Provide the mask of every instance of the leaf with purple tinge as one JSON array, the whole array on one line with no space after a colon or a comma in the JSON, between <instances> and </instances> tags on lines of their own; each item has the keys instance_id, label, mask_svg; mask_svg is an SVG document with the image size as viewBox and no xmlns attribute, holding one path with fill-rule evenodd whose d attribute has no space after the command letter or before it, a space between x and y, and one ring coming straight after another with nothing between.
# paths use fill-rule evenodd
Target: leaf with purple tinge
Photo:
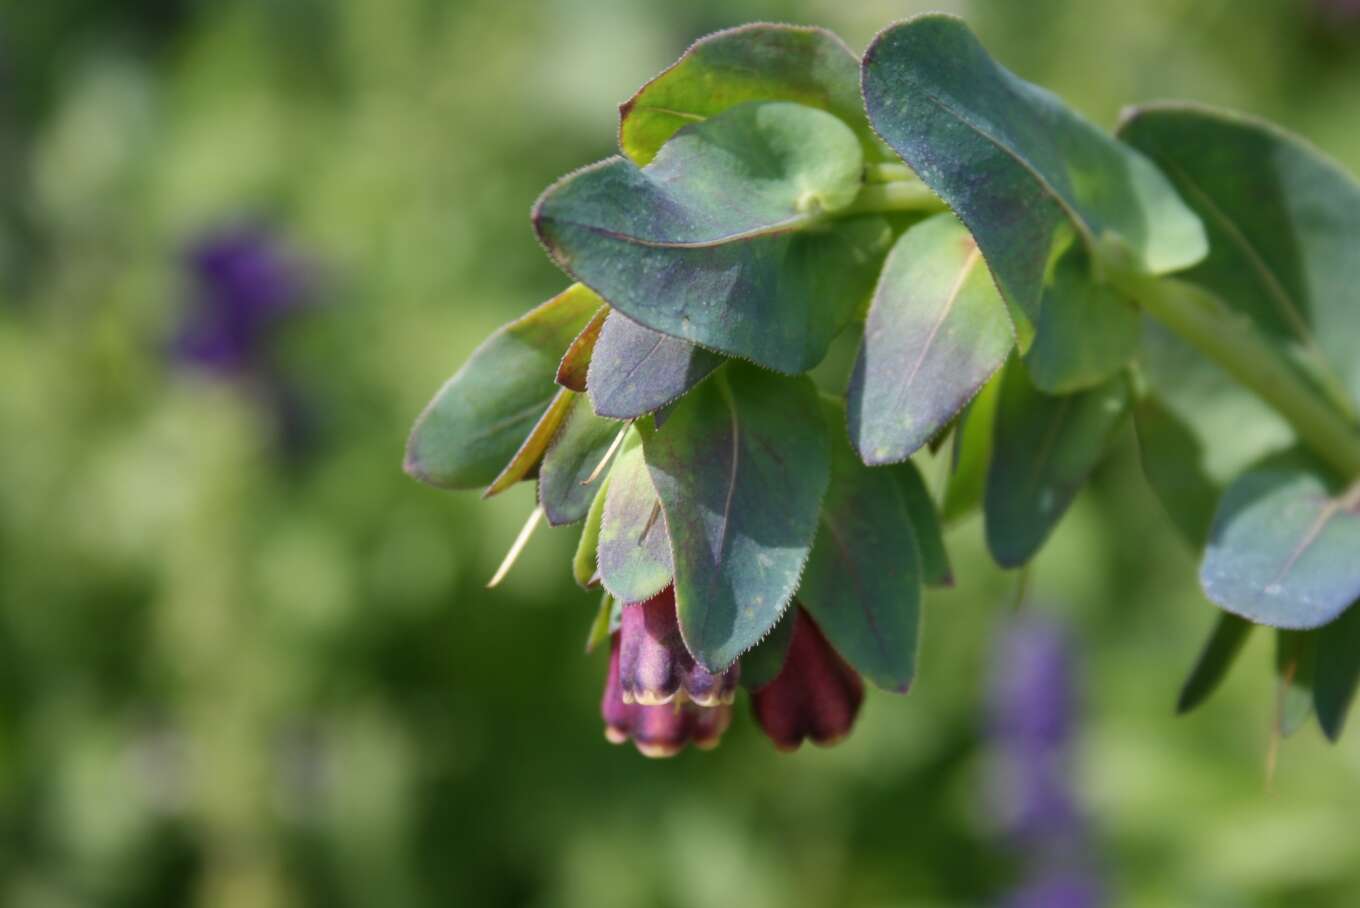
<instances>
[{"instance_id":1,"label":"leaf with purple tinge","mask_svg":"<svg viewBox=\"0 0 1360 908\"><path fill-rule=\"evenodd\" d=\"M857 56L838 36L822 28L763 23L755 23L714 33L698 40L670 67L650 81L620 108L619 142L621 150L640 166L648 164L662 147L681 127L709 118L744 102L777 100L793 102L833 113L855 131L867 157L879 158L887 155L868 124L859 91L859 65Z\"/></svg>"},{"instance_id":2,"label":"leaf with purple tinge","mask_svg":"<svg viewBox=\"0 0 1360 908\"><path fill-rule=\"evenodd\" d=\"M724 361L724 357L679 339L645 328L618 312L611 312L596 343L587 381L591 404L598 415L615 419L632 419L661 408L677 399L706 377Z\"/></svg>"},{"instance_id":3,"label":"leaf with purple tinge","mask_svg":"<svg viewBox=\"0 0 1360 908\"><path fill-rule=\"evenodd\" d=\"M1314 675L1314 707L1321 727L1328 738L1334 742L1339 739L1360 678L1360 604L1352 605L1340 618L1319 630Z\"/></svg>"},{"instance_id":4,"label":"leaf with purple tinge","mask_svg":"<svg viewBox=\"0 0 1360 908\"><path fill-rule=\"evenodd\" d=\"M1037 325L1046 277L1056 256L1076 238L1093 257L1107 237L1118 238L1145 271L1159 275L1192 265L1207 252L1203 228L1166 179L1151 163L1071 110L1056 96L1015 76L993 60L961 19L928 13L888 28L868 47L862 65L862 85L869 117L878 133L961 218L973 234L1014 313ZM1019 324L1022 339L1028 334L1027 325Z\"/></svg>"},{"instance_id":5,"label":"leaf with purple tinge","mask_svg":"<svg viewBox=\"0 0 1360 908\"><path fill-rule=\"evenodd\" d=\"M1105 453L1130 412L1131 394L1128 381L1122 374L1095 389L1057 398L1036 390L1021 363L1013 360L1007 367L1002 383L994 433L994 444L984 501L988 546L998 564L1011 569L1025 564L1040 548Z\"/></svg>"},{"instance_id":6,"label":"leaf with purple tinge","mask_svg":"<svg viewBox=\"0 0 1360 908\"><path fill-rule=\"evenodd\" d=\"M1178 714L1188 713L1207 700L1225 677L1240 652L1254 625L1231 613L1220 612L1211 635L1204 645L1189 676L1182 687L1178 698L1176 710Z\"/></svg>"},{"instance_id":7,"label":"leaf with purple tinge","mask_svg":"<svg viewBox=\"0 0 1360 908\"><path fill-rule=\"evenodd\" d=\"M563 352L603 303L592 291L578 284L503 327L486 340L435 397L416 421L406 450L405 469L414 478L443 488L472 488L490 484L510 461L556 394L554 377Z\"/></svg>"},{"instance_id":8,"label":"leaf with purple tinge","mask_svg":"<svg viewBox=\"0 0 1360 908\"><path fill-rule=\"evenodd\" d=\"M560 361L556 376L557 384L578 393L585 393L587 389L587 379L589 366L602 328L610 310L608 306L601 306L588 323L571 343Z\"/></svg>"},{"instance_id":9,"label":"leaf with purple tinge","mask_svg":"<svg viewBox=\"0 0 1360 908\"><path fill-rule=\"evenodd\" d=\"M913 523L897 481L890 471L866 468L840 432L832 432L831 482L821 510L816 537L797 596L837 652L869 681L887 690L906 693L914 677L920 618L921 570L919 550ZM838 427L844 420L840 408L826 403L828 425Z\"/></svg>"},{"instance_id":10,"label":"leaf with purple tinge","mask_svg":"<svg viewBox=\"0 0 1360 908\"><path fill-rule=\"evenodd\" d=\"M1015 338L1004 304L971 236L953 215L946 213L928 219L905 231L887 258L865 325L864 337L847 392L848 428L863 461L870 465L900 462L910 456L948 424L1006 360Z\"/></svg>"},{"instance_id":11,"label":"leaf with purple tinge","mask_svg":"<svg viewBox=\"0 0 1360 908\"><path fill-rule=\"evenodd\" d=\"M682 635L692 654L710 671L722 671L767 633L791 599L817 529L818 512L829 478L828 435L815 386L806 377L783 378L734 361L682 399L659 431L640 423L647 464L666 516L674 557L677 609Z\"/></svg>"},{"instance_id":12,"label":"leaf with purple tinge","mask_svg":"<svg viewBox=\"0 0 1360 908\"><path fill-rule=\"evenodd\" d=\"M1329 623L1360 596L1360 482L1348 490L1337 487L1317 464L1298 452L1269 459L1232 482L1222 497L1200 571L1201 584L1208 598L1222 608L1255 622L1280 628L1309 629Z\"/></svg>"},{"instance_id":13,"label":"leaf with purple tinge","mask_svg":"<svg viewBox=\"0 0 1360 908\"><path fill-rule=\"evenodd\" d=\"M610 473L598 538L598 566L602 584L613 595L623 603L643 602L664 590L672 581L672 552L666 524L636 430L631 430Z\"/></svg>"},{"instance_id":14,"label":"leaf with purple tinge","mask_svg":"<svg viewBox=\"0 0 1360 908\"><path fill-rule=\"evenodd\" d=\"M597 491L603 483L606 470L600 470L593 481L588 482L624 425L616 421L602 418L593 413L586 396L563 391L571 396L568 409L557 432L543 457L538 476L538 497L549 525L558 526L573 523L585 517Z\"/></svg>"},{"instance_id":15,"label":"leaf with purple tinge","mask_svg":"<svg viewBox=\"0 0 1360 908\"><path fill-rule=\"evenodd\" d=\"M617 156L569 175L547 189L534 208L534 229L558 266L598 291L614 309L654 330L791 375L814 367L871 290L878 260L892 240L887 221L878 216L826 219L853 202L863 182L863 154L853 132L830 113L785 102L759 102L736 107L678 131L645 169Z\"/></svg>"}]
</instances>

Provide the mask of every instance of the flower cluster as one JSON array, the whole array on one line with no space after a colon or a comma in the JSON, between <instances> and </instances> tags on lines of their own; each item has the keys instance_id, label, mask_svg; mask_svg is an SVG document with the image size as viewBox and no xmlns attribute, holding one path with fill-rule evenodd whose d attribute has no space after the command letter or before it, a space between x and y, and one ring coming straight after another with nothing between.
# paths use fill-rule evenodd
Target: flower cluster
<instances>
[{"instance_id":1,"label":"flower cluster","mask_svg":"<svg viewBox=\"0 0 1360 908\"><path fill-rule=\"evenodd\" d=\"M639 751L649 757L672 757L690 743L701 749L715 748L729 723L740 674L739 662L717 675L700 666L682 643L672 587L649 600L622 607L619 629L611 635L608 670L601 707L606 739L618 745L631 740ZM850 731L863 699L863 685L857 673L833 650L804 610L795 605L787 619L793 623L783 664L774 677L750 691L752 711L759 726L780 750L795 751L806 738L823 747L836 743Z\"/></svg>"}]
</instances>

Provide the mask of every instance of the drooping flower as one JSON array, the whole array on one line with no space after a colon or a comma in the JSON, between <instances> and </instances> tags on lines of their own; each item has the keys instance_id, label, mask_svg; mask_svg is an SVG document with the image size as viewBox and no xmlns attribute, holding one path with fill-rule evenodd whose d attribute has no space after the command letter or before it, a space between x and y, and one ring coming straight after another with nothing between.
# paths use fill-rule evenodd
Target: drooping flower
<instances>
[{"instance_id":1,"label":"drooping flower","mask_svg":"<svg viewBox=\"0 0 1360 908\"><path fill-rule=\"evenodd\" d=\"M674 702L658 705L648 705L625 701L620 669L621 635L620 631L612 634L608 672L601 707L606 737L611 743L620 744L631 739L638 751L649 757L668 757L677 754L689 743L704 750L716 747L731 718L731 707L727 702L706 708L693 702Z\"/></svg>"},{"instance_id":2,"label":"drooping flower","mask_svg":"<svg viewBox=\"0 0 1360 908\"><path fill-rule=\"evenodd\" d=\"M692 701L701 706L713 706L732 703L740 673L738 663L716 675L699 664L684 645L678 624L673 587L669 587L648 601L625 605L622 610L620 632L620 678L624 702L648 706L670 703L676 699Z\"/></svg>"},{"instance_id":3,"label":"drooping flower","mask_svg":"<svg viewBox=\"0 0 1360 908\"><path fill-rule=\"evenodd\" d=\"M863 700L864 688L861 678L832 648L814 622L801 607L795 604L794 624L784 665L774 680L752 692L752 706L756 721L778 750L795 751L806 737L822 747L834 744L849 734Z\"/></svg>"}]
</instances>

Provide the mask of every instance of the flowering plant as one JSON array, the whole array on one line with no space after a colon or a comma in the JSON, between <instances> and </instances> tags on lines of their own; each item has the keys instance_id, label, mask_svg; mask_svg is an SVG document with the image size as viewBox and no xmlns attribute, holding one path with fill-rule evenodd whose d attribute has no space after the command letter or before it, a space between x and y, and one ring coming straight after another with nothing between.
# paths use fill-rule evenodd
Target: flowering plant
<instances>
[{"instance_id":1,"label":"flowering plant","mask_svg":"<svg viewBox=\"0 0 1360 908\"><path fill-rule=\"evenodd\" d=\"M959 19L931 13L888 27L860 58L824 29L757 24L705 37L621 107L620 154L561 178L535 204L532 223L550 258L577 283L491 336L419 417L407 450L407 472L438 487L500 490L537 478L535 521L584 524L573 573L580 584L606 591L591 638L611 651L603 711L608 736L655 755L718 741L740 678L760 725L779 747L835 741L850 729L863 696L862 682L904 693L914 677L922 586L951 582L940 523L982 507L989 550L1002 567L1020 568L1033 558L1120 430L1133 420L1149 485L1202 558L1201 586L1223 614L1181 696L1183 710L1200 703L1224 674L1254 623L1278 629L1283 731L1314 714L1329 737L1338 736L1360 668L1360 533L1360 184L1300 139L1246 117L1180 103L1130 109L1113 137L996 63ZM947 446L952 467L941 496L930 493L911 457ZM836 338L859 336L854 365L838 384L820 367Z\"/></svg>"}]
</instances>

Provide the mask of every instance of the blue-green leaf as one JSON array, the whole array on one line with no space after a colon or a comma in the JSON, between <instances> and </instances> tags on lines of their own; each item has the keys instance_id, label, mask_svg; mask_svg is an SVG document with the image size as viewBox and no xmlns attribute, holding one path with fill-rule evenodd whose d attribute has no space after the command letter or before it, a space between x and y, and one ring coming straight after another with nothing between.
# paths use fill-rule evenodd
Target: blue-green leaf
<instances>
[{"instance_id":1,"label":"blue-green leaf","mask_svg":"<svg viewBox=\"0 0 1360 908\"><path fill-rule=\"evenodd\" d=\"M584 519L606 472L601 469L593 481L587 482L600 464L622 427L619 422L596 416L584 396L573 394L567 411L543 458L538 475L538 498L550 526L566 525Z\"/></svg>"},{"instance_id":2,"label":"blue-green leaf","mask_svg":"<svg viewBox=\"0 0 1360 908\"><path fill-rule=\"evenodd\" d=\"M587 381L592 406L597 414L617 419L631 419L656 410L677 399L724 362L722 356L679 339L646 328L618 312L612 312L606 321L595 348Z\"/></svg>"},{"instance_id":3,"label":"blue-green leaf","mask_svg":"<svg viewBox=\"0 0 1360 908\"><path fill-rule=\"evenodd\" d=\"M1214 692L1225 677L1244 645L1254 625L1232 614L1220 613L1213 629L1180 693L1177 704L1177 714L1187 714L1206 700Z\"/></svg>"},{"instance_id":4,"label":"blue-green leaf","mask_svg":"<svg viewBox=\"0 0 1360 908\"><path fill-rule=\"evenodd\" d=\"M1338 488L1304 455L1293 454L1273 458L1241 476L1229 486L1222 497L1199 575L1206 595L1222 608L1253 621L1280 628L1311 629L1332 621L1360 595L1360 483L1347 492Z\"/></svg>"},{"instance_id":5,"label":"blue-green leaf","mask_svg":"<svg viewBox=\"0 0 1360 908\"><path fill-rule=\"evenodd\" d=\"M862 81L868 114L878 133L959 215L976 238L1004 296L1018 312L1037 324L1047 276L1057 256L1075 239L1094 257L1107 236L1123 243L1143 270L1164 274L1193 264L1206 254L1203 227L1156 168L1129 147L1120 144L1064 105L1054 94L1021 80L995 62L960 19L938 14L926 14L884 30L865 53Z\"/></svg>"},{"instance_id":6,"label":"blue-green leaf","mask_svg":"<svg viewBox=\"0 0 1360 908\"><path fill-rule=\"evenodd\" d=\"M863 155L853 132L830 113L785 102L760 102L738 106L678 131L645 169L616 157L569 175L548 189L534 208L535 227L546 248L563 269L599 292L614 308L646 327L729 355L743 357L781 372L798 373L814 367L870 291L877 261L891 241L891 229L882 217L846 218L827 223L824 215L851 204L862 183Z\"/></svg>"},{"instance_id":7,"label":"blue-green leaf","mask_svg":"<svg viewBox=\"0 0 1360 908\"><path fill-rule=\"evenodd\" d=\"M839 431L833 434L830 484L821 510L816 537L797 596L835 649L861 674L884 689L905 693L914 677L919 624L921 569L914 527L897 483L890 471L865 467ZM844 419L839 407L828 406L827 424L838 427Z\"/></svg>"},{"instance_id":8,"label":"blue-green leaf","mask_svg":"<svg viewBox=\"0 0 1360 908\"><path fill-rule=\"evenodd\" d=\"M1353 412L1360 401L1360 248L1360 182L1309 144L1273 125L1236 114L1185 104L1161 104L1135 109L1121 126L1120 137L1141 150L1164 170L1192 208L1203 218L1211 243L1210 255L1183 277L1217 294L1227 305L1247 314L1262 331L1278 340L1343 411Z\"/></svg>"},{"instance_id":9,"label":"blue-green leaf","mask_svg":"<svg viewBox=\"0 0 1360 908\"><path fill-rule=\"evenodd\" d=\"M1102 457L1130 411L1131 395L1127 380L1122 375L1097 388L1061 397L1049 396L1035 389L1021 364L1013 361L1005 371L997 413L992 461L988 475L984 506L988 545L996 561L1005 568L1022 566L1036 553Z\"/></svg>"},{"instance_id":10,"label":"blue-green leaf","mask_svg":"<svg viewBox=\"0 0 1360 908\"><path fill-rule=\"evenodd\" d=\"M1221 489L1205 472L1203 450L1198 438L1180 419L1153 396L1146 396L1134 409L1134 420L1143 472L1155 494L1188 544L1197 552L1207 543Z\"/></svg>"},{"instance_id":11,"label":"blue-green leaf","mask_svg":"<svg viewBox=\"0 0 1360 908\"><path fill-rule=\"evenodd\" d=\"M942 430L1004 362L1013 344L1013 330L999 294L973 239L953 215L946 213L928 219L906 230L887 258L866 322L863 341L847 393L848 429L865 464L876 465L903 461Z\"/></svg>"},{"instance_id":12,"label":"blue-green leaf","mask_svg":"<svg viewBox=\"0 0 1360 908\"><path fill-rule=\"evenodd\" d=\"M598 540L598 568L604 588L625 604L645 601L664 590L672 582L672 552L666 525L636 431L631 431L610 472Z\"/></svg>"},{"instance_id":13,"label":"blue-green leaf","mask_svg":"<svg viewBox=\"0 0 1360 908\"><path fill-rule=\"evenodd\" d=\"M1137 352L1140 336L1140 315L1135 306L1111 288L1093 281L1089 259L1082 247L1074 247L1059 259L1051 281L1045 290L1033 344L1026 354L1025 363L1036 386L1047 393L1062 394L1090 388L1107 380L1127 366Z\"/></svg>"},{"instance_id":14,"label":"blue-green leaf","mask_svg":"<svg viewBox=\"0 0 1360 908\"><path fill-rule=\"evenodd\" d=\"M1004 369L991 378L961 415L953 436L950 477L946 486L942 515L944 522L948 523L958 519L973 511L982 501L992 454L997 403L1004 374Z\"/></svg>"},{"instance_id":15,"label":"blue-green leaf","mask_svg":"<svg viewBox=\"0 0 1360 908\"><path fill-rule=\"evenodd\" d=\"M620 149L640 166L648 164L668 140L682 127L709 118L737 105L754 101L788 101L831 112L854 130L867 156L879 157L881 145L868 125L859 91L859 59L840 38L823 28L757 23L713 33L694 43L677 62L645 85L620 110Z\"/></svg>"},{"instance_id":16,"label":"blue-green leaf","mask_svg":"<svg viewBox=\"0 0 1360 908\"><path fill-rule=\"evenodd\" d=\"M492 482L512 458L556 394L554 379L563 352L603 303L597 295L581 285L576 285L498 330L474 352L469 360L440 391L416 422L406 450L405 469L413 477L433 485L448 488L482 487Z\"/></svg>"},{"instance_id":17,"label":"blue-green leaf","mask_svg":"<svg viewBox=\"0 0 1360 908\"><path fill-rule=\"evenodd\" d=\"M952 586L955 581L945 545L939 515L935 504L918 469L912 462L908 461L889 470L896 479L913 526L921 561L923 583L929 586Z\"/></svg>"},{"instance_id":18,"label":"blue-green leaf","mask_svg":"<svg viewBox=\"0 0 1360 908\"><path fill-rule=\"evenodd\" d=\"M1330 740L1335 741L1339 739L1360 679L1360 608L1353 605L1337 620L1319 630L1314 675L1314 706L1321 727Z\"/></svg>"},{"instance_id":19,"label":"blue-green leaf","mask_svg":"<svg viewBox=\"0 0 1360 908\"><path fill-rule=\"evenodd\" d=\"M647 463L664 511L674 554L677 609L682 636L693 655L711 671L721 671L762 638L783 612L793 594L817 528L818 511L829 479L829 443L816 389L807 378L785 379L743 364L730 363L722 372L681 399L661 429L642 430Z\"/></svg>"}]
</instances>

